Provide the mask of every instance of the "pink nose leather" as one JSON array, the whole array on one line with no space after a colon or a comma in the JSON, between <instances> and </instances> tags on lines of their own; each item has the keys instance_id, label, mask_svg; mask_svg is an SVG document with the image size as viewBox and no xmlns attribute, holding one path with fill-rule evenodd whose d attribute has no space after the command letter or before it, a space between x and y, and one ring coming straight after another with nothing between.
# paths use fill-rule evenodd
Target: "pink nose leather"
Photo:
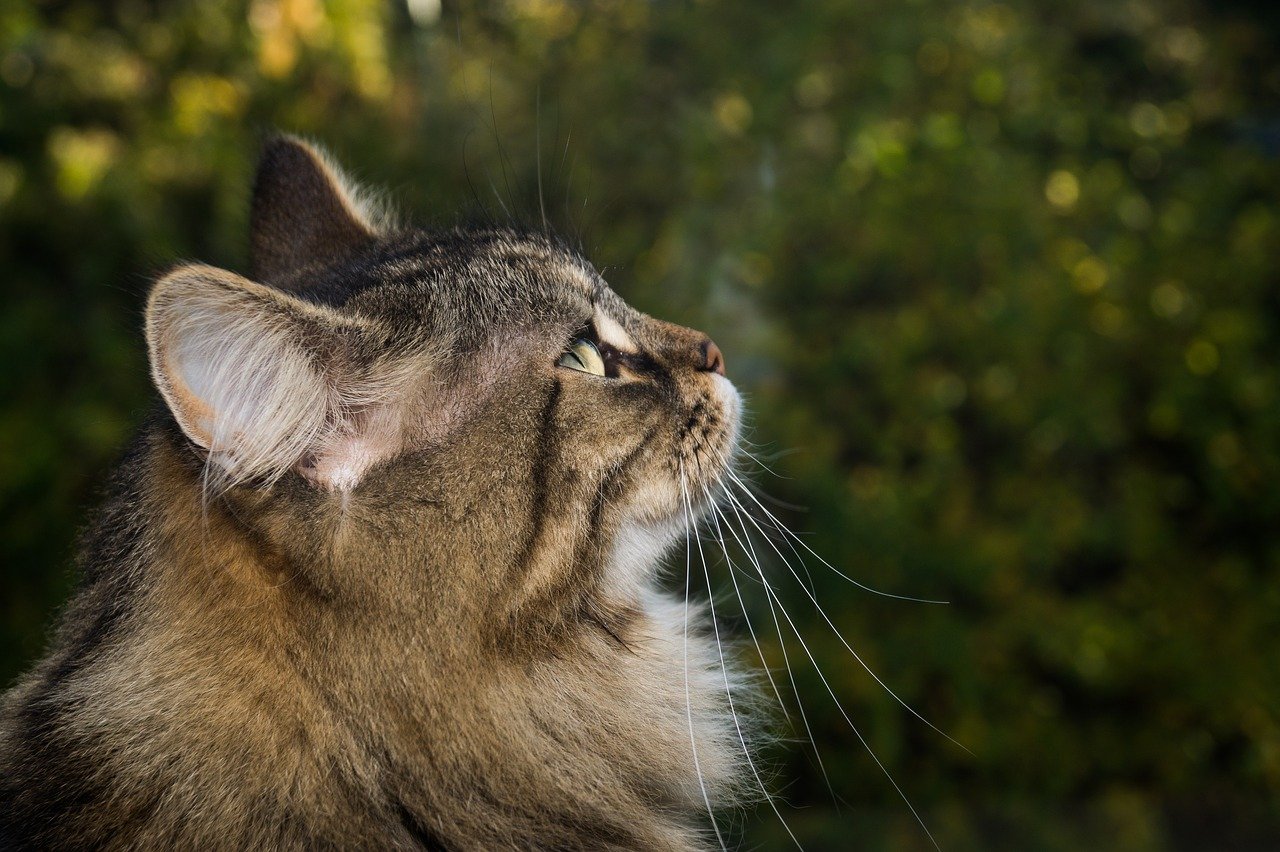
<instances>
[{"instance_id":1,"label":"pink nose leather","mask_svg":"<svg viewBox=\"0 0 1280 852\"><path fill-rule=\"evenodd\" d=\"M703 341L700 348L704 363L698 368L703 371L714 372L720 375L725 375L724 357L718 346L708 338Z\"/></svg>"}]
</instances>

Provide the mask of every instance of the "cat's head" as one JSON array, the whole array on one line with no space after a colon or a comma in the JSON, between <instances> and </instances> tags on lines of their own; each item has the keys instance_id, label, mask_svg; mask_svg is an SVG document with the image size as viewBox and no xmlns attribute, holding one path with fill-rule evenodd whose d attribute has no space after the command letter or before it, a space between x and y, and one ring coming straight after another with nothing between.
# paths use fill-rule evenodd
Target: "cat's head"
<instances>
[{"instance_id":1,"label":"cat's head","mask_svg":"<svg viewBox=\"0 0 1280 852\"><path fill-rule=\"evenodd\" d=\"M448 598L512 615L535 611L555 623L630 607L658 556L702 510L727 470L735 445L740 405L718 349L705 334L641 315L623 302L580 255L547 236L502 228L435 231L384 226L342 174L313 147L289 137L268 144L253 192L251 277L203 265L181 265L156 283L147 306L147 338L154 381L203 468L204 499L225 502L256 539L334 594L355 590L391 601Z\"/></svg>"}]
</instances>

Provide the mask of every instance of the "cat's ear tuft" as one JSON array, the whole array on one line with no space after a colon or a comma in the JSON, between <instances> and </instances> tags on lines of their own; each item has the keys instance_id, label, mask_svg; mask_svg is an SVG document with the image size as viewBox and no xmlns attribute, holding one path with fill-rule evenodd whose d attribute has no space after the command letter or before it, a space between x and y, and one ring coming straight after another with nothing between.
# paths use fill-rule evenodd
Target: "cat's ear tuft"
<instances>
[{"instance_id":1,"label":"cat's ear tuft","mask_svg":"<svg viewBox=\"0 0 1280 852\"><path fill-rule=\"evenodd\" d=\"M251 479L272 481L293 468L327 489L352 488L368 466L398 448L386 424L394 421L395 382L404 375L367 356L356 364L353 353L376 350L376 333L355 321L230 272L201 264L177 268L155 284L147 304L146 333L153 379L185 435L207 451L215 485L230 485ZM376 453L361 430L377 424Z\"/></svg>"},{"instance_id":2,"label":"cat's ear tuft","mask_svg":"<svg viewBox=\"0 0 1280 852\"><path fill-rule=\"evenodd\" d=\"M332 263L364 246L377 236L381 215L372 202L370 194L354 185L320 149L294 136L283 135L272 138L263 148L254 184L251 214L251 266L254 279L274 284L286 283L307 267Z\"/></svg>"}]
</instances>

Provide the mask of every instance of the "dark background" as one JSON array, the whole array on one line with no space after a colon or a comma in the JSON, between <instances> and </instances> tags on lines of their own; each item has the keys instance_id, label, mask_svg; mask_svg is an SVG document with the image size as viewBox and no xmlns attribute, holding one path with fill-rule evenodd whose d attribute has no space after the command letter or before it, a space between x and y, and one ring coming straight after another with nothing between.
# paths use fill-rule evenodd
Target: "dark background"
<instances>
[{"instance_id":1,"label":"dark background","mask_svg":"<svg viewBox=\"0 0 1280 852\"><path fill-rule=\"evenodd\" d=\"M104 473L152 400L140 336L140 306L152 274L178 258L246 269L247 188L259 140L273 127L312 135L424 225L508 209L535 222L545 212L637 307L711 332L750 402L763 489L798 508L776 510L816 550L852 577L892 592L951 600L947 606L899 602L860 591L810 559L817 597L851 645L904 700L972 751L967 754L911 716L856 665L782 564L769 565L772 581L847 711L946 849L1279 849L1280 845L1280 58L1274 4L1120 0L1008 3L877 0L858 2L515 2L467 7L371 0L178 3L65 0L0 6L0 390L0 681L8 682L40 653L49 622L71 587L73 537ZM771 753L787 821L810 849L926 849L929 841L830 700L792 635L787 647L837 805L802 738ZM723 819L746 848L786 848L776 819L766 810ZM781 649L759 586L741 585L766 657L781 666ZM738 609L724 565L712 565L723 616Z\"/></svg>"}]
</instances>

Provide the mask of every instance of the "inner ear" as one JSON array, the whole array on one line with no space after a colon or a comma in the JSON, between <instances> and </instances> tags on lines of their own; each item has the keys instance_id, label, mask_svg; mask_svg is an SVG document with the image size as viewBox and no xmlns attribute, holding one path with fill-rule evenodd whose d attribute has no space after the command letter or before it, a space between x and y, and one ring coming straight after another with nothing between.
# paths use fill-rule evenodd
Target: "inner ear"
<instances>
[{"instance_id":1,"label":"inner ear","mask_svg":"<svg viewBox=\"0 0 1280 852\"><path fill-rule=\"evenodd\" d=\"M292 136L279 136L266 143L260 160L254 186L251 215L251 263L253 279L285 287L297 281L298 273L308 268L333 263L367 245L378 233L366 193L355 187L329 158L311 144Z\"/></svg>"},{"instance_id":2,"label":"inner ear","mask_svg":"<svg viewBox=\"0 0 1280 852\"><path fill-rule=\"evenodd\" d=\"M222 487L253 479L272 481L293 468L323 488L352 489L370 466L400 450L403 402L429 368L426 358L393 352L379 328L214 267L195 265L178 268L157 282L148 301L147 337L153 377L178 424L191 441L207 451L212 473Z\"/></svg>"}]
</instances>

